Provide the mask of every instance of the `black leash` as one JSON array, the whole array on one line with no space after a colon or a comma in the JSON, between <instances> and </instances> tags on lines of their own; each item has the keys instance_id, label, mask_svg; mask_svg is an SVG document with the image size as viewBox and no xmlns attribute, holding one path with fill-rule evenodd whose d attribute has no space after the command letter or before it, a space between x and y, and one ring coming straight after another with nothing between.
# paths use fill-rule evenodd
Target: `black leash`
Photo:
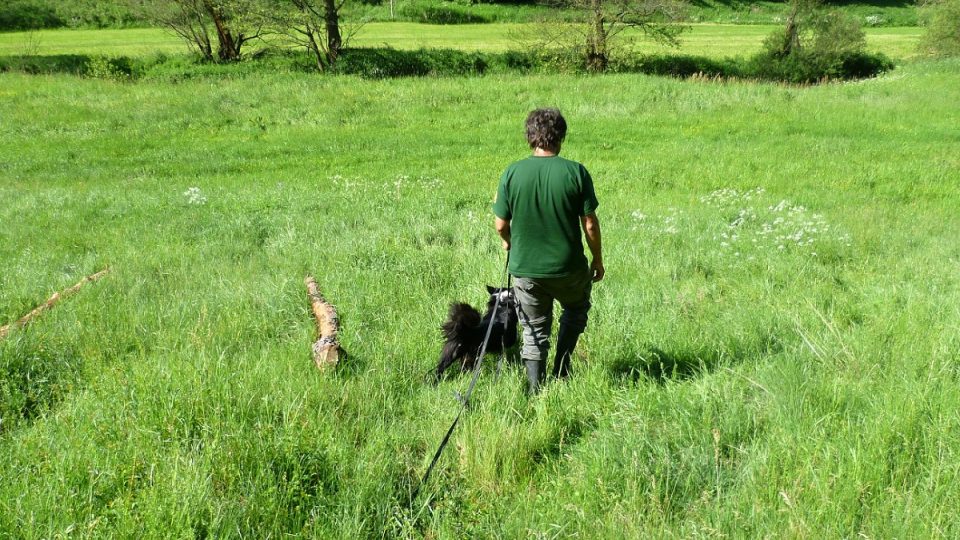
<instances>
[{"instance_id":1,"label":"black leash","mask_svg":"<svg viewBox=\"0 0 960 540\"><path fill-rule=\"evenodd\" d=\"M432 460L420 482L411 497L411 505L415 502L421 489L427 482L444 449L447 445L455 429L468 405L480 374L487 346L496 317L494 315L490 321L475 364L471 381L466 393L460 400L461 406L455 418L450 426L436 451ZM507 256L507 261L505 265L503 282L509 284L509 250ZM493 314L496 314L500 301L500 297L498 293L494 306Z\"/></svg>"},{"instance_id":2,"label":"black leash","mask_svg":"<svg viewBox=\"0 0 960 540\"><path fill-rule=\"evenodd\" d=\"M501 354L499 359L497 365L494 377L495 382L499 381L499 378L505 361L507 357L506 339L509 326L509 316L504 319L504 326L501 338ZM512 286L512 276L507 272L506 287L509 291ZM508 253L508 263L509 261L509 251Z\"/></svg>"}]
</instances>

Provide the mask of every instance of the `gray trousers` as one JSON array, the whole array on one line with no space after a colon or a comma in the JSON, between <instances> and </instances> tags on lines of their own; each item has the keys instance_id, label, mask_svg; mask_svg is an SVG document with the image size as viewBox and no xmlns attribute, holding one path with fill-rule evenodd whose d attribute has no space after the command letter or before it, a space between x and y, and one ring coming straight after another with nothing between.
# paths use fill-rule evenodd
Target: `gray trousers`
<instances>
[{"instance_id":1,"label":"gray trousers","mask_svg":"<svg viewBox=\"0 0 960 540\"><path fill-rule=\"evenodd\" d=\"M523 342L521 350L521 358L526 362L537 362L541 364L547 360L550 347L550 337L553 318L553 301L558 301L562 307L553 370L554 377L566 377L569 373L570 357L580 335L586 327L589 310L591 306L592 273L587 267L581 272L558 278L534 278L516 277L514 284L514 290L517 301L518 314L523 328Z\"/></svg>"}]
</instances>

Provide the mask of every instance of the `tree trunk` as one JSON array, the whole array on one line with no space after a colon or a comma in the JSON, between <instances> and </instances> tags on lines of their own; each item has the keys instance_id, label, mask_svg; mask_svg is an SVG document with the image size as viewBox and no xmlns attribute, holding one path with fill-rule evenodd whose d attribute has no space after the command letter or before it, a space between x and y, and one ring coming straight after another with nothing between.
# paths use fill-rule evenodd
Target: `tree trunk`
<instances>
[{"instance_id":1,"label":"tree trunk","mask_svg":"<svg viewBox=\"0 0 960 540\"><path fill-rule=\"evenodd\" d=\"M590 72L604 72L608 64L608 59L606 47L606 31L604 23L604 16L602 6L603 0L590 0L590 4L593 18L593 24L587 38L587 67Z\"/></svg>"},{"instance_id":2,"label":"tree trunk","mask_svg":"<svg viewBox=\"0 0 960 540\"><path fill-rule=\"evenodd\" d=\"M228 21L223 15L220 8L208 0L203 3L213 21L217 32L218 40L218 55L221 61L231 61L240 59L240 46L242 42L234 37L228 25Z\"/></svg>"},{"instance_id":3,"label":"tree trunk","mask_svg":"<svg viewBox=\"0 0 960 540\"><path fill-rule=\"evenodd\" d=\"M196 40L201 51L202 56L205 60L212 61L213 57L213 53L211 44L208 38L200 40Z\"/></svg>"},{"instance_id":4,"label":"tree trunk","mask_svg":"<svg viewBox=\"0 0 960 540\"><path fill-rule=\"evenodd\" d=\"M338 7L335 0L324 0L324 18L327 41L327 53L328 65L333 65L342 48L342 37L340 33Z\"/></svg>"},{"instance_id":5,"label":"tree trunk","mask_svg":"<svg viewBox=\"0 0 960 540\"><path fill-rule=\"evenodd\" d=\"M318 70L322 72L326 70L325 62L327 59L326 55L317 39L318 35L314 28L308 24L306 34L308 42L307 47L314 55Z\"/></svg>"},{"instance_id":6,"label":"tree trunk","mask_svg":"<svg viewBox=\"0 0 960 540\"><path fill-rule=\"evenodd\" d=\"M799 13L799 4L794 0L790 13L786 22L784 40L781 51L782 56L789 56L795 49L799 49L799 40L797 20Z\"/></svg>"}]
</instances>

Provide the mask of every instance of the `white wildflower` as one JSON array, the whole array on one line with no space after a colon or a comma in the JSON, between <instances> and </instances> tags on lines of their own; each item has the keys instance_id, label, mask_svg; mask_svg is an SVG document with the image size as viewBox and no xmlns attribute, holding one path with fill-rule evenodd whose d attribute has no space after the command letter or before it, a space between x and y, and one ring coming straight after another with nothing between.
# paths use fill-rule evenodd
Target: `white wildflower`
<instances>
[{"instance_id":1,"label":"white wildflower","mask_svg":"<svg viewBox=\"0 0 960 540\"><path fill-rule=\"evenodd\" d=\"M207 203L207 198L201 191L199 187L189 187L183 194L186 198L188 204L197 205L203 205Z\"/></svg>"}]
</instances>

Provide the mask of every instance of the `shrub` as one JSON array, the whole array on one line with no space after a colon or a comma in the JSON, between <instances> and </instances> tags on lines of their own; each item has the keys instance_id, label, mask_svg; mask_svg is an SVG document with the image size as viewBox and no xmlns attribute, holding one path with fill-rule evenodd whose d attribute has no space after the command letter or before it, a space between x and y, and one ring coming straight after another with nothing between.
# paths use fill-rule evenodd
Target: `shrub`
<instances>
[{"instance_id":1,"label":"shrub","mask_svg":"<svg viewBox=\"0 0 960 540\"><path fill-rule=\"evenodd\" d=\"M873 55L865 52L865 36L857 20L837 10L828 11L796 4L785 27L768 36L761 52L753 57L746 68L746 74L752 77L798 83L806 83L829 79L845 79L872 76L893 67L891 61L881 54Z\"/></svg>"},{"instance_id":2,"label":"shrub","mask_svg":"<svg viewBox=\"0 0 960 540\"><path fill-rule=\"evenodd\" d=\"M432 24L462 24L490 22L486 18L470 12L465 8L454 4L449 5L433 2L413 2L400 6L399 15L411 21Z\"/></svg>"},{"instance_id":3,"label":"shrub","mask_svg":"<svg viewBox=\"0 0 960 540\"><path fill-rule=\"evenodd\" d=\"M117 80L149 79L174 82L196 78L234 78L269 73L317 71L308 54L301 51L275 51L236 63L227 64L205 61L196 56L167 55L139 58L75 55L17 55L0 56L0 71L18 71L33 74L65 73L79 76ZM892 64L885 56L862 53L844 53L836 63L825 67L809 59L802 52L784 57L744 60L735 57L721 60L695 56L662 54L618 58L610 67L610 71L675 77L744 78L804 83L827 79L864 78L892 68ZM558 64L556 60L529 52L511 51L500 53L467 52L447 49L425 49L408 51L385 48L344 49L331 73L375 78L434 76L477 76L492 72L509 73L538 71L586 73L582 60L573 65Z\"/></svg>"},{"instance_id":4,"label":"shrub","mask_svg":"<svg viewBox=\"0 0 960 540\"><path fill-rule=\"evenodd\" d=\"M0 72L16 71L31 74L46 74L63 73L77 75L83 75L89 57L85 55L51 55L47 56L25 55L0 56Z\"/></svg>"},{"instance_id":5,"label":"shrub","mask_svg":"<svg viewBox=\"0 0 960 540\"><path fill-rule=\"evenodd\" d=\"M105 2L101 0L72 0L68 1L52 0L1 0L0 5L0 31L10 31L65 27L118 27L144 23L145 21L138 19L132 8L133 3L118 1Z\"/></svg>"},{"instance_id":6,"label":"shrub","mask_svg":"<svg viewBox=\"0 0 960 540\"><path fill-rule=\"evenodd\" d=\"M658 55L645 55L625 60L618 60L611 65L611 71L620 72L635 72L661 76L688 77L702 75L710 77L739 77L744 75L740 60L734 59L715 60L710 58L687 55L678 55L660 54Z\"/></svg>"},{"instance_id":7,"label":"shrub","mask_svg":"<svg viewBox=\"0 0 960 540\"><path fill-rule=\"evenodd\" d=\"M799 51L786 56L779 56L763 53L754 56L745 68L744 75L749 77L795 83L811 83L826 80L851 79L865 78L875 76L894 67L893 63L886 55L861 52L851 52L832 55L820 55L810 51Z\"/></svg>"},{"instance_id":8,"label":"shrub","mask_svg":"<svg viewBox=\"0 0 960 540\"><path fill-rule=\"evenodd\" d=\"M923 22L927 30L921 42L921 47L925 52L938 56L960 56L960 0L928 0L921 9Z\"/></svg>"},{"instance_id":9,"label":"shrub","mask_svg":"<svg viewBox=\"0 0 960 540\"><path fill-rule=\"evenodd\" d=\"M0 72L14 71L32 74L68 74L87 77L117 80L128 80L142 74L146 64L144 60L135 60L128 57L114 57L79 55L16 55L0 56Z\"/></svg>"},{"instance_id":10,"label":"shrub","mask_svg":"<svg viewBox=\"0 0 960 540\"><path fill-rule=\"evenodd\" d=\"M123 57L117 57L93 56L88 58L83 67L82 73L85 77L120 81L121 80L129 80L133 73L133 63L129 58Z\"/></svg>"},{"instance_id":11,"label":"shrub","mask_svg":"<svg viewBox=\"0 0 960 540\"><path fill-rule=\"evenodd\" d=\"M0 31L10 31L29 30L64 26L65 22L49 4L35 0L14 0L5 2L6 6L0 7Z\"/></svg>"},{"instance_id":12,"label":"shrub","mask_svg":"<svg viewBox=\"0 0 960 540\"><path fill-rule=\"evenodd\" d=\"M343 51L333 69L335 73L356 75L371 78L436 75L475 75L484 73L488 66L488 60L484 54L445 49L423 49L415 51L404 51L386 48L348 49Z\"/></svg>"},{"instance_id":13,"label":"shrub","mask_svg":"<svg viewBox=\"0 0 960 540\"><path fill-rule=\"evenodd\" d=\"M498 69L502 71L529 71L538 65L536 58L530 54L524 52L512 50L490 56L489 61L491 70Z\"/></svg>"},{"instance_id":14,"label":"shrub","mask_svg":"<svg viewBox=\"0 0 960 540\"><path fill-rule=\"evenodd\" d=\"M839 78L850 79L860 79L872 77L889 70L893 69L895 65L891 59L882 53L872 53L859 52L844 55L839 73Z\"/></svg>"},{"instance_id":15,"label":"shrub","mask_svg":"<svg viewBox=\"0 0 960 540\"><path fill-rule=\"evenodd\" d=\"M573 73L586 71L586 65L584 56L578 48L572 47L567 47L557 46L555 47L544 47L532 50L528 53L533 60L535 68L545 72L556 73Z\"/></svg>"}]
</instances>

